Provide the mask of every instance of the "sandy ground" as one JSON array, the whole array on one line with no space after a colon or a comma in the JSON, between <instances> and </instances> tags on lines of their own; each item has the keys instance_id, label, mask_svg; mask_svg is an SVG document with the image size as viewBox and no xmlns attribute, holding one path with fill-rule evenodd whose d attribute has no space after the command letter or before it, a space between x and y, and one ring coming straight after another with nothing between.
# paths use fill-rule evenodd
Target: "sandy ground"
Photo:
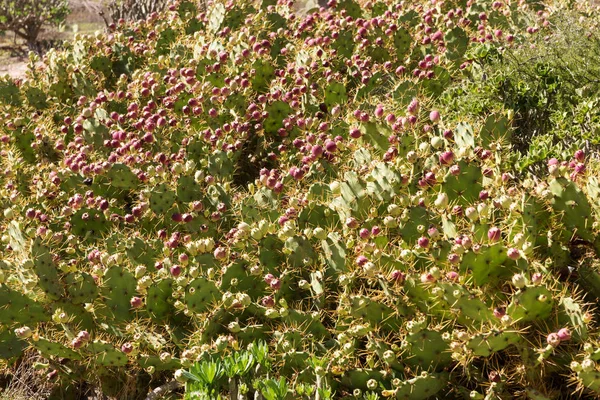
<instances>
[{"instance_id":1,"label":"sandy ground","mask_svg":"<svg viewBox=\"0 0 600 400\"><path fill-rule=\"evenodd\" d=\"M84 31L97 29L103 27L104 23L98 12L102 9L103 0L70 0L70 3L72 11L68 18L63 32L51 30L44 32L39 37L43 39L63 38L73 34L74 30ZM11 56L9 51L0 50L0 76L8 75L12 77L23 77L27 68L27 57L21 57ZM8 46L13 43L13 34L8 31L4 40Z\"/></svg>"},{"instance_id":2,"label":"sandy ground","mask_svg":"<svg viewBox=\"0 0 600 400\"><path fill-rule=\"evenodd\" d=\"M99 14L107 0L70 0L71 7L72 11L67 20L65 31L60 33L54 31L44 32L40 38L47 38L66 37L73 32L74 28L78 28L80 32L87 31L93 32L96 29L101 29L105 26L102 18ZM27 58L10 56L9 54L1 55L2 51L0 49L0 76L8 75L14 78L23 77L27 69ZM325 4L326 0L299 0L297 6L301 9L309 9L317 6L321 2ZM7 44L12 43L12 33L8 33L4 40Z\"/></svg>"}]
</instances>

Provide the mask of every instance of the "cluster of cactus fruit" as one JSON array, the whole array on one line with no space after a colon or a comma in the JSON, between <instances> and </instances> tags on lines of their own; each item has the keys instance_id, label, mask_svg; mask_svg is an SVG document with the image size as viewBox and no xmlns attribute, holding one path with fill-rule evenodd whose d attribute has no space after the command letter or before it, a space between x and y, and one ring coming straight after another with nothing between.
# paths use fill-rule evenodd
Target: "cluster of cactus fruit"
<instances>
[{"instance_id":1,"label":"cluster of cactus fruit","mask_svg":"<svg viewBox=\"0 0 600 400\"><path fill-rule=\"evenodd\" d=\"M533 399L600 395L599 337L590 303L600 298L599 184L592 176L598 164L593 155L574 149L572 159L549 161L546 176L517 176L510 166L511 120L502 109L491 115L444 119L443 94L447 87L472 73L472 54L485 48L527 45L527 37L552 30L548 15L561 9L525 2L458 0L417 2L330 0L327 7L300 13L291 1L216 1L203 13L193 1L174 1L166 12L135 23L110 27L106 33L78 37L65 51L51 51L26 80L0 82L0 160L2 256L0 262L0 358L11 361L33 349L46 359L45 369L60 391L72 381L99 381L106 394L118 395L130 376L148 374L158 383L171 376L187 384L189 398L304 398L512 398L523 395Z\"/></svg>"}]
</instances>

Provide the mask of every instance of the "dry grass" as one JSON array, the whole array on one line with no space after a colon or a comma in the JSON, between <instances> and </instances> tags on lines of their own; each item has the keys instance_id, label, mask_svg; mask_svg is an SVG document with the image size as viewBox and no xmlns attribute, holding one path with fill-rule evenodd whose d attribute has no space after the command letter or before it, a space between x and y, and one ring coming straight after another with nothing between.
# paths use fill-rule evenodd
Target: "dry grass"
<instances>
[{"instance_id":1,"label":"dry grass","mask_svg":"<svg viewBox=\"0 0 600 400\"><path fill-rule=\"evenodd\" d=\"M36 353L32 351L24 355L21 361L1 373L9 378L7 388L0 389L0 400L40 400L47 399L51 391L51 385L46 379L45 375L48 371L44 370L38 371L33 367L34 363L43 361Z\"/></svg>"}]
</instances>

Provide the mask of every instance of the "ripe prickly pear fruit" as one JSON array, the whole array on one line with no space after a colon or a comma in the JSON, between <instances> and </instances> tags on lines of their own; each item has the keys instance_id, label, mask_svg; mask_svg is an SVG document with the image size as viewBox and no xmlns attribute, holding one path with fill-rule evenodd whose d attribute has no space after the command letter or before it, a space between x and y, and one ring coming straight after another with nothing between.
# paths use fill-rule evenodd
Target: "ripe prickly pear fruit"
<instances>
[{"instance_id":1,"label":"ripe prickly pear fruit","mask_svg":"<svg viewBox=\"0 0 600 400\"><path fill-rule=\"evenodd\" d=\"M569 329L567 328L561 328L557 333L558 336L561 341L566 341L570 339L571 337L571 333Z\"/></svg>"},{"instance_id":2,"label":"ripe prickly pear fruit","mask_svg":"<svg viewBox=\"0 0 600 400\"><path fill-rule=\"evenodd\" d=\"M132 308L139 308L143 306L143 300L140 298L136 296L135 296L130 300L130 304Z\"/></svg>"},{"instance_id":3,"label":"ripe prickly pear fruit","mask_svg":"<svg viewBox=\"0 0 600 400\"><path fill-rule=\"evenodd\" d=\"M495 227L491 227L488 231L488 238L490 241L491 242L496 242L500 240L501 238L501 231L499 228Z\"/></svg>"},{"instance_id":4,"label":"ripe prickly pear fruit","mask_svg":"<svg viewBox=\"0 0 600 400\"><path fill-rule=\"evenodd\" d=\"M560 343L561 342L560 338L557 333L550 333L547 337L547 344L553 347L557 347Z\"/></svg>"}]
</instances>

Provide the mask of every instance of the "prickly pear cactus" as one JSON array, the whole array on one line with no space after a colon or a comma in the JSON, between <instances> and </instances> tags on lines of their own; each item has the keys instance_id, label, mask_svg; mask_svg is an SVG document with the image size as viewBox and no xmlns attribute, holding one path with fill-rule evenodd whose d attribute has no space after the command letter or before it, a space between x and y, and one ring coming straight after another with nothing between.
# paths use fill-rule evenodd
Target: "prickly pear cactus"
<instances>
[{"instance_id":1,"label":"prickly pear cactus","mask_svg":"<svg viewBox=\"0 0 600 400\"><path fill-rule=\"evenodd\" d=\"M504 81L483 71L554 33L555 20L575 6L584 21L599 14L578 2L453 2L329 1L326 7L301 10L291 1L214 1L206 6L179 0L143 20L112 25L95 35L78 35L62 50L48 53L41 67L29 71L25 80L0 79L0 241L0 358L12 362L35 351L58 393L96 383L109 397L126 398L125 390L133 386L142 398L160 381L186 384L186 398L322 399L429 398L571 398L570 389L556 387L556 377L569 377L585 396L598 396L599 335L593 302L600 297L598 154L588 142L581 150L567 140L556 145L562 155L527 171L516 165L524 115L515 115L512 105L489 97L505 92ZM478 104L464 104L474 93L482 99ZM596 114L581 119L596 125Z\"/></svg>"}]
</instances>

